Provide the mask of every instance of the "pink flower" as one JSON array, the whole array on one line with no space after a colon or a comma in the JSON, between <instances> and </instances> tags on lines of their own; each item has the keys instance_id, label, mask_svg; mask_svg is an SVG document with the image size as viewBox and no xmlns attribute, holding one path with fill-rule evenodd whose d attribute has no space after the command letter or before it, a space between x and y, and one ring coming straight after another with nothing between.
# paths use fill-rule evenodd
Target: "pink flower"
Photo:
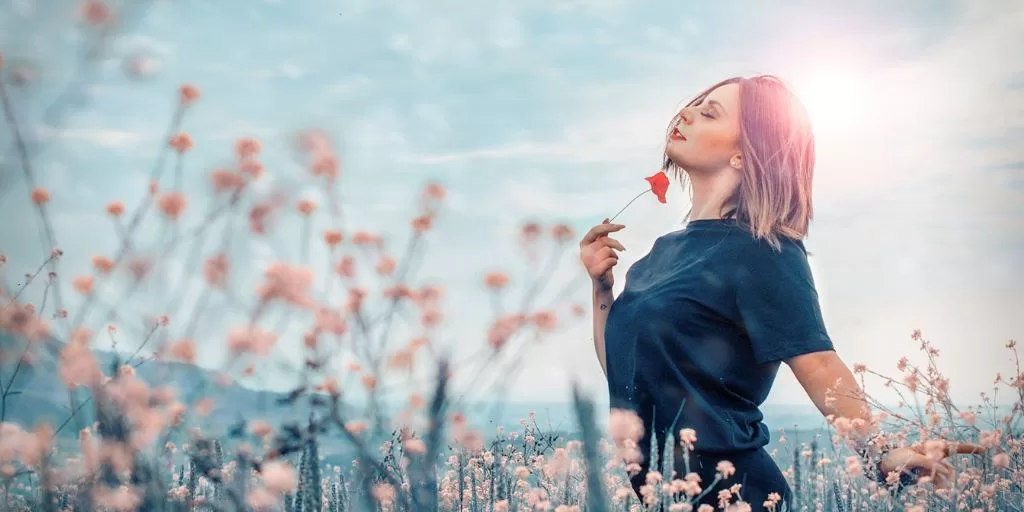
<instances>
[{"instance_id":1,"label":"pink flower","mask_svg":"<svg viewBox=\"0 0 1024 512\"><path fill-rule=\"evenodd\" d=\"M334 265L334 271L341 276L350 279L355 277L355 260L353 256L345 255Z\"/></svg>"},{"instance_id":2,"label":"pink flower","mask_svg":"<svg viewBox=\"0 0 1024 512\"><path fill-rule=\"evenodd\" d=\"M94 276L79 276L74 279L72 284L74 289L80 293L84 295L89 295L92 293L94 282Z\"/></svg>"},{"instance_id":3,"label":"pink flower","mask_svg":"<svg viewBox=\"0 0 1024 512\"><path fill-rule=\"evenodd\" d=\"M344 424L345 430L349 432L353 435L357 436L363 433L367 430L369 426L366 421L349 421Z\"/></svg>"},{"instance_id":4,"label":"pink flower","mask_svg":"<svg viewBox=\"0 0 1024 512\"><path fill-rule=\"evenodd\" d=\"M486 286L493 289L500 289L505 287L509 281L509 276L503 272L490 272L485 275L484 281Z\"/></svg>"},{"instance_id":5,"label":"pink flower","mask_svg":"<svg viewBox=\"0 0 1024 512\"><path fill-rule=\"evenodd\" d=\"M436 183L429 183L424 189L424 197L435 200L444 200L446 196L446 191L442 184Z\"/></svg>"},{"instance_id":6,"label":"pink flower","mask_svg":"<svg viewBox=\"0 0 1024 512\"><path fill-rule=\"evenodd\" d=\"M240 173L226 169L216 169L211 172L210 177L215 192L231 192L242 189L245 184L245 179Z\"/></svg>"},{"instance_id":7,"label":"pink flower","mask_svg":"<svg viewBox=\"0 0 1024 512\"><path fill-rule=\"evenodd\" d=\"M137 510L141 501L141 497L138 492L134 489L124 485L120 486L115 489L110 489L101 485L93 489L93 500L99 507L111 509L118 512L125 511L125 512Z\"/></svg>"},{"instance_id":8,"label":"pink flower","mask_svg":"<svg viewBox=\"0 0 1024 512\"><path fill-rule=\"evenodd\" d=\"M237 141L235 146L237 158L240 160L245 160L257 155L261 150L261 145L258 140L251 138L242 138Z\"/></svg>"},{"instance_id":9,"label":"pink flower","mask_svg":"<svg viewBox=\"0 0 1024 512\"><path fill-rule=\"evenodd\" d=\"M297 210L303 215L307 216L311 214L315 211L316 207L316 203L309 199L303 199L298 202L297 206Z\"/></svg>"},{"instance_id":10,"label":"pink flower","mask_svg":"<svg viewBox=\"0 0 1024 512\"><path fill-rule=\"evenodd\" d=\"M422 234L429 230L432 226L432 217L429 215L422 215L414 218L411 224L414 232Z\"/></svg>"},{"instance_id":11,"label":"pink flower","mask_svg":"<svg viewBox=\"0 0 1024 512\"><path fill-rule=\"evenodd\" d=\"M187 200L184 194L180 192L173 191L162 195L159 201L159 207L166 217L172 220L177 220L185 209L187 202Z\"/></svg>"},{"instance_id":12,"label":"pink flower","mask_svg":"<svg viewBox=\"0 0 1024 512\"><path fill-rule=\"evenodd\" d=\"M261 163L253 159L249 159L242 162L239 167L240 171L254 179L260 178L264 172L264 168Z\"/></svg>"},{"instance_id":13,"label":"pink flower","mask_svg":"<svg viewBox=\"0 0 1024 512\"><path fill-rule=\"evenodd\" d=\"M226 255L221 253L211 257L205 262L203 272L206 282L211 286L217 288L224 288L227 283L227 279L230 267Z\"/></svg>"},{"instance_id":14,"label":"pink flower","mask_svg":"<svg viewBox=\"0 0 1024 512\"><path fill-rule=\"evenodd\" d=\"M337 336L343 335L347 330L347 325L345 320L339 311L326 308L317 308L315 316L315 327L317 331L325 332Z\"/></svg>"},{"instance_id":15,"label":"pink flower","mask_svg":"<svg viewBox=\"0 0 1024 512\"><path fill-rule=\"evenodd\" d=\"M279 497L265 487L256 487L249 492L246 497L246 504L254 510L262 511L265 510L275 510L279 505Z\"/></svg>"},{"instance_id":16,"label":"pink flower","mask_svg":"<svg viewBox=\"0 0 1024 512\"><path fill-rule=\"evenodd\" d=\"M252 353L264 356L268 354L277 340L277 336L258 327L246 326L234 328L228 332L228 345L230 350L235 353Z\"/></svg>"},{"instance_id":17,"label":"pink flower","mask_svg":"<svg viewBox=\"0 0 1024 512\"><path fill-rule=\"evenodd\" d=\"M1010 464L1010 460L1008 454L1004 452L1000 452L1002 453L998 453L992 457L992 463L994 467L1004 468L1008 468Z\"/></svg>"},{"instance_id":18,"label":"pink flower","mask_svg":"<svg viewBox=\"0 0 1024 512\"><path fill-rule=\"evenodd\" d=\"M256 436L260 438L265 438L270 435L274 431L271 425L265 421L261 420L257 420L250 423L250 431Z\"/></svg>"},{"instance_id":19,"label":"pink flower","mask_svg":"<svg viewBox=\"0 0 1024 512\"><path fill-rule=\"evenodd\" d=\"M371 245L380 245L382 241L380 237L371 233L363 231L358 231L353 236L352 243L360 246Z\"/></svg>"},{"instance_id":20,"label":"pink flower","mask_svg":"<svg viewBox=\"0 0 1024 512\"><path fill-rule=\"evenodd\" d=\"M112 13L110 8L102 0L86 0L82 6L81 14L83 19L89 24L96 26L100 26L109 23L112 19Z\"/></svg>"},{"instance_id":21,"label":"pink flower","mask_svg":"<svg viewBox=\"0 0 1024 512\"><path fill-rule=\"evenodd\" d=\"M107 257L103 256L93 256L92 261L93 265L96 270L101 273L106 274L113 270L114 266L114 261Z\"/></svg>"},{"instance_id":22,"label":"pink flower","mask_svg":"<svg viewBox=\"0 0 1024 512\"><path fill-rule=\"evenodd\" d=\"M170 356L186 363L194 363L196 356L196 350L195 343L190 339L184 339L171 344L168 349L168 352Z\"/></svg>"},{"instance_id":23,"label":"pink flower","mask_svg":"<svg viewBox=\"0 0 1024 512\"><path fill-rule=\"evenodd\" d=\"M37 187L32 190L31 194L31 198L33 202L37 205L44 205L49 201L50 197L48 190L42 187Z\"/></svg>"},{"instance_id":24,"label":"pink flower","mask_svg":"<svg viewBox=\"0 0 1024 512\"><path fill-rule=\"evenodd\" d=\"M343 238L342 233L337 230L326 230L323 235L325 243L332 248L336 246L342 242Z\"/></svg>"},{"instance_id":25,"label":"pink flower","mask_svg":"<svg viewBox=\"0 0 1024 512\"><path fill-rule=\"evenodd\" d=\"M492 325L488 333L487 343L495 350L500 350L516 332L522 324L524 320L523 315L506 315L497 319Z\"/></svg>"},{"instance_id":26,"label":"pink flower","mask_svg":"<svg viewBox=\"0 0 1024 512\"><path fill-rule=\"evenodd\" d=\"M557 224L552 229L551 233L556 242L560 243L564 243L574 238L574 230L568 224Z\"/></svg>"},{"instance_id":27,"label":"pink flower","mask_svg":"<svg viewBox=\"0 0 1024 512\"><path fill-rule=\"evenodd\" d=\"M169 144L170 146L181 154L186 152L194 146L191 138L186 132L182 132L175 135L170 139Z\"/></svg>"},{"instance_id":28,"label":"pink flower","mask_svg":"<svg viewBox=\"0 0 1024 512\"><path fill-rule=\"evenodd\" d=\"M112 201L106 205L106 210L108 214L114 217L120 217L125 212L125 208L124 204L119 201Z\"/></svg>"},{"instance_id":29,"label":"pink flower","mask_svg":"<svg viewBox=\"0 0 1024 512\"><path fill-rule=\"evenodd\" d=\"M642 438L644 431L643 423L636 412L628 409L612 408L610 412L609 421L609 427L611 436L614 441L619 442L629 439L634 441L638 441Z\"/></svg>"},{"instance_id":30,"label":"pink flower","mask_svg":"<svg viewBox=\"0 0 1024 512\"><path fill-rule=\"evenodd\" d=\"M538 330L545 332L553 331L557 325L557 318L554 312L550 311L540 311L533 314L531 320Z\"/></svg>"},{"instance_id":31,"label":"pink flower","mask_svg":"<svg viewBox=\"0 0 1024 512\"><path fill-rule=\"evenodd\" d=\"M316 155L310 167L311 173L315 176L321 176L333 179L337 177L339 173L339 162L336 156L332 153L328 152L324 152Z\"/></svg>"},{"instance_id":32,"label":"pink flower","mask_svg":"<svg viewBox=\"0 0 1024 512\"><path fill-rule=\"evenodd\" d=\"M375 269L378 274L382 276L388 276L392 275L396 268L396 263L394 259L388 256L381 256L379 259Z\"/></svg>"},{"instance_id":33,"label":"pink flower","mask_svg":"<svg viewBox=\"0 0 1024 512\"><path fill-rule=\"evenodd\" d=\"M314 278L314 274L309 268L281 262L270 264L264 274L265 281L258 291L261 301L267 302L278 299L300 307L307 307L312 304L309 294Z\"/></svg>"},{"instance_id":34,"label":"pink flower","mask_svg":"<svg viewBox=\"0 0 1024 512\"><path fill-rule=\"evenodd\" d=\"M385 506L389 505L394 501L396 493L394 487L386 483L378 483L373 486L372 492L377 502Z\"/></svg>"},{"instance_id":35,"label":"pink flower","mask_svg":"<svg viewBox=\"0 0 1024 512\"><path fill-rule=\"evenodd\" d=\"M680 442L684 444L688 449L692 450L697 440L697 435L695 430L691 428L684 428L679 431L679 436Z\"/></svg>"},{"instance_id":36,"label":"pink flower","mask_svg":"<svg viewBox=\"0 0 1024 512\"><path fill-rule=\"evenodd\" d=\"M179 87L179 101L181 106L188 106L197 101L200 95L200 91L196 86L189 84L184 84Z\"/></svg>"},{"instance_id":37,"label":"pink flower","mask_svg":"<svg viewBox=\"0 0 1024 512\"><path fill-rule=\"evenodd\" d=\"M60 351L59 369L62 379L69 388L80 386L91 387L99 383L102 377L98 364L94 356L85 343L70 342Z\"/></svg>"},{"instance_id":38,"label":"pink flower","mask_svg":"<svg viewBox=\"0 0 1024 512\"><path fill-rule=\"evenodd\" d=\"M296 472L287 461L272 461L262 465L261 472L266 487L273 492L280 493L288 493L296 489L298 482Z\"/></svg>"},{"instance_id":39,"label":"pink flower","mask_svg":"<svg viewBox=\"0 0 1024 512\"><path fill-rule=\"evenodd\" d=\"M731 461L723 460L718 462L716 466L716 472L720 473L724 477L722 478L727 478L735 474L735 468Z\"/></svg>"}]
</instances>

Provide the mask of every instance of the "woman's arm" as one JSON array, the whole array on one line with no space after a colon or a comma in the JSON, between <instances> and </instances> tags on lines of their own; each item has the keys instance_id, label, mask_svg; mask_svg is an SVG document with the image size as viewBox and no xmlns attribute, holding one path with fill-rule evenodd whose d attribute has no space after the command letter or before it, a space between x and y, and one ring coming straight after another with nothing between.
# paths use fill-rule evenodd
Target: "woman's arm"
<instances>
[{"instance_id":1,"label":"woman's arm","mask_svg":"<svg viewBox=\"0 0 1024 512\"><path fill-rule=\"evenodd\" d=\"M866 472L880 483L898 483L903 486L915 483L920 476L930 476L938 488L947 488L953 477L954 472L952 466L940 460L955 454L985 454L985 448L979 444L950 442L939 439L931 439L932 446L927 454L922 447L899 447L879 446L870 439L881 430L872 423L872 415L864 392L857 383L852 372L833 350L808 353L785 360L798 380L823 415L848 419L841 434L853 441L858 452L868 465ZM898 473L899 479L892 479L892 473ZM839 422L834 425L839 429Z\"/></svg>"},{"instance_id":2,"label":"woman's arm","mask_svg":"<svg viewBox=\"0 0 1024 512\"><path fill-rule=\"evenodd\" d=\"M596 353L603 372L607 379L607 372L605 346L605 338L604 333L609 311L614 298L613 293L611 288L604 285L597 281L593 281L593 322L594 344Z\"/></svg>"},{"instance_id":3,"label":"woman's arm","mask_svg":"<svg viewBox=\"0 0 1024 512\"><path fill-rule=\"evenodd\" d=\"M796 356L785 361L814 404L824 416L844 417L851 420L858 419L864 420L864 428L852 433L860 437L867 437L875 432L869 431L871 419L871 411L864 394L851 371L834 350L826 350ZM858 427L862 424L857 422Z\"/></svg>"}]
</instances>

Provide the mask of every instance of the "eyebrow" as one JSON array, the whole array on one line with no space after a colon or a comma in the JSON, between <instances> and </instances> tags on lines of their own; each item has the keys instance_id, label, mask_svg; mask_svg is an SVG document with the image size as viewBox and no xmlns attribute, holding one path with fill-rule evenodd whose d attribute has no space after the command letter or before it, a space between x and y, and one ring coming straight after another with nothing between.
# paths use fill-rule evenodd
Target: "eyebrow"
<instances>
[{"instance_id":1,"label":"eyebrow","mask_svg":"<svg viewBox=\"0 0 1024 512\"><path fill-rule=\"evenodd\" d=\"M719 102L715 100L711 99L707 101L709 105L717 105L724 113L728 113L727 112L723 105Z\"/></svg>"}]
</instances>

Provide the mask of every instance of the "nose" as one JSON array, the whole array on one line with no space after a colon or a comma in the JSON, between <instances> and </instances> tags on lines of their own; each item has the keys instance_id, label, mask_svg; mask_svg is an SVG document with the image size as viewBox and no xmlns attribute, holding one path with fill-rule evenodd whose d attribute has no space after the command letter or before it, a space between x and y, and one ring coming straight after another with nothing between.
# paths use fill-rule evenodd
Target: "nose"
<instances>
[{"instance_id":1,"label":"nose","mask_svg":"<svg viewBox=\"0 0 1024 512\"><path fill-rule=\"evenodd\" d=\"M689 125L692 121L693 117L687 108L685 108L680 111L678 115L680 122L685 125Z\"/></svg>"}]
</instances>

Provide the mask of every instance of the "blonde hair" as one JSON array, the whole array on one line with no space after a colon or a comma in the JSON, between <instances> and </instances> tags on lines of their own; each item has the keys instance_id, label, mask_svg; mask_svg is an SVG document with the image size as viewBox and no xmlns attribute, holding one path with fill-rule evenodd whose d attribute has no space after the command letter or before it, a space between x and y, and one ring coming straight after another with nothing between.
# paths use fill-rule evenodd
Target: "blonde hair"
<instances>
[{"instance_id":1,"label":"blonde hair","mask_svg":"<svg viewBox=\"0 0 1024 512\"><path fill-rule=\"evenodd\" d=\"M721 81L701 93L688 103L687 107L701 103L712 91L726 84L737 83L740 88L740 124L739 145L743 161L740 184L726 202L736 206L725 215L734 218L757 238L766 240L776 251L781 249L780 236L800 240L806 237L813 216L812 187L815 156L814 138L809 118L803 105L780 78L772 75L758 75L750 78L736 77ZM685 187L688 181L685 172L671 161L666 155L664 161L665 171L672 171ZM679 118L678 114L670 123L668 131L672 130ZM692 212L692 207L684 219L688 220Z\"/></svg>"}]
</instances>

